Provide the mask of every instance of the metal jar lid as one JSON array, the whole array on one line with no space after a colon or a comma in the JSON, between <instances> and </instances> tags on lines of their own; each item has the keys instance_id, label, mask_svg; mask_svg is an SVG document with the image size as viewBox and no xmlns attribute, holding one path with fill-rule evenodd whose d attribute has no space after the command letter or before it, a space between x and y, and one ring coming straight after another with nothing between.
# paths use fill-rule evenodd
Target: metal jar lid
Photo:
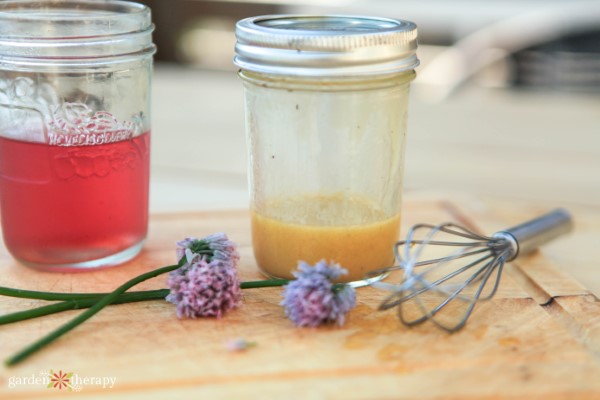
<instances>
[{"instance_id":1,"label":"metal jar lid","mask_svg":"<svg viewBox=\"0 0 600 400\"><path fill-rule=\"evenodd\" d=\"M234 64L245 70L269 74L301 76L350 76L391 74L413 69L419 64L416 54L417 42L417 27L413 22L374 17L344 16L271 15L246 18L236 24L236 42Z\"/></svg>"}]
</instances>

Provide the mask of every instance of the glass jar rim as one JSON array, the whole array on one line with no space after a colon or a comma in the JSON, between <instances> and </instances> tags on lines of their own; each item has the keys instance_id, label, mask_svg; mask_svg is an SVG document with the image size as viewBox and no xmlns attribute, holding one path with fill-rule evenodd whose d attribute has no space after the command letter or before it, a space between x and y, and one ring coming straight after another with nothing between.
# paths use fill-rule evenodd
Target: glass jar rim
<instances>
[{"instance_id":1,"label":"glass jar rim","mask_svg":"<svg viewBox=\"0 0 600 400\"><path fill-rule=\"evenodd\" d=\"M20 31L14 28L14 24L30 25L27 28L35 28L37 24L45 25L50 24L68 24L70 32L66 37L87 37L86 32L79 29L89 29L89 25L112 24L111 28L113 34L137 31L151 25L150 16L150 9L145 5L138 3L120 0L107 0L100 2L96 0L65 0L57 2L53 1L27 0L5 0L0 3L0 37L44 38L63 37L66 35L58 36L53 36L61 31L45 31L43 35L36 35L34 30Z\"/></svg>"},{"instance_id":2,"label":"glass jar rim","mask_svg":"<svg viewBox=\"0 0 600 400\"><path fill-rule=\"evenodd\" d=\"M73 62L73 60L92 60L138 54L152 54L156 51L152 41L153 25L151 19L151 12L149 7L138 3L119 0L108 0L104 1L86 0L42 1L36 0L7 0L0 3L0 62L9 63L47 63Z\"/></svg>"}]
</instances>

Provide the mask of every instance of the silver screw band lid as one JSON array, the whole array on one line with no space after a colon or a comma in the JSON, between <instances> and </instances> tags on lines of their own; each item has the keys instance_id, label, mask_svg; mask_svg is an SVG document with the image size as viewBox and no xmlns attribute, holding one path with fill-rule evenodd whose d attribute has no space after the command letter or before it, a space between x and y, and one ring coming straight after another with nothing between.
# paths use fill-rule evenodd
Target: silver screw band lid
<instances>
[{"instance_id":1,"label":"silver screw band lid","mask_svg":"<svg viewBox=\"0 0 600 400\"><path fill-rule=\"evenodd\" d=\"M349 16L272 15L247 18L238 22L236 26L236 42L234 64L243 69L261 73L300 76L350 76L391 74L413 69L419 64L416 54L417 42L417 26L409 21L372 17Z\"/></svg>"}]
</instances>

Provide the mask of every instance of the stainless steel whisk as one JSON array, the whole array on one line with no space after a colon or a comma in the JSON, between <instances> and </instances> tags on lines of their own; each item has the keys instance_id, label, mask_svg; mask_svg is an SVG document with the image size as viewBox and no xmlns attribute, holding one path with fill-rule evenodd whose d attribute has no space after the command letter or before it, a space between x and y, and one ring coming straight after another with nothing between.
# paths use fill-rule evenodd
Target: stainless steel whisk
<instances>
[{"instance_id":1,"label":"stainless steel whisk","mask_svg":"<svg viewBox=\"0 0 600 400\"><path fill-rule=\"evenodd\" d=\"M504 263L535 250L541 245L569 231L572 227L571 215L565 209L558 209L549 213L511 228L500 231L488 237L452 223L446 223L438 225L418 224L412 227L408 233L407 239L396 243L394 252L398 265L369 272L369 276L374 277L396 270L404 271L402 283L374 282L371 286L393 292L378 308L383 311L397 306L400 320L406 325L411 326L430 320L446 331L454 332L462 328L471 314L477 301L490 299L497 291ZM444 250L452 249L450 254L442 254Z\"/></svg>"}]
</instances>

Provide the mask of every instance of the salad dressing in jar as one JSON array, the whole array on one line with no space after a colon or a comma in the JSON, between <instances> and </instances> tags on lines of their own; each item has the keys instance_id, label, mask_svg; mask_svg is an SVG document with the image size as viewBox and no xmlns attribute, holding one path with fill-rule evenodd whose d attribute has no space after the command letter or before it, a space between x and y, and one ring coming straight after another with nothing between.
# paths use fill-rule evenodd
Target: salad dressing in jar
<instances>
[{"instance_id":1,"label":"salad dressing in jar","mask_svg":"<svg viewBox=\"0 0 600 400\"><path fill-rule=\"evenodd\" d=\"M399 236L402 183L409 86L418 62L416 55L416 26L411 22L369 17L325 16L283 16L250 17L237 23L236 63L239 67L245 90L253 248L259 268L268 276L290 279L300 260L313 264L322 259L339 264L349 272L343 280L361 284L366 272L394 264L393 247Z\"/></svg>"}]
</instances>

